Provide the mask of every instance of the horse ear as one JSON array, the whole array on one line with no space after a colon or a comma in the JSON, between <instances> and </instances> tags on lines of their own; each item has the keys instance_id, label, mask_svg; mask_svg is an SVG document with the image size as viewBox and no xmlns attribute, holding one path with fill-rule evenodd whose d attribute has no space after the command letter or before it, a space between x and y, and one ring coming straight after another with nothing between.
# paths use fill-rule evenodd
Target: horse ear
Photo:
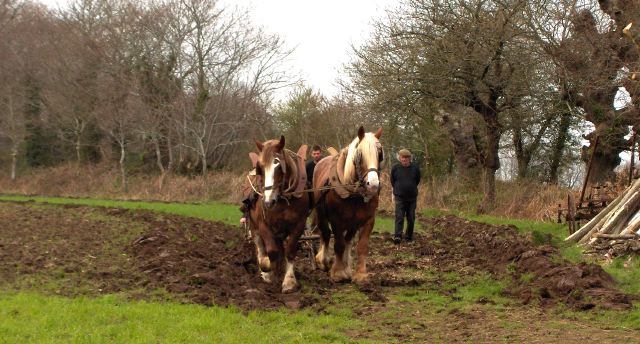
<instances>
[{"instance_id":1,"label":"horse ear","mask_svg":"<svg viewBox=\"0 0 640 344\"><path fill-rule=\"evenodd\" d=\"M249 152L249 156L252 163L252 166L255 168L259 159L258 155L254 152Z\"/></svg>"},{"instance_id":2,"label":"horse ear","mask_svg":"<svg viewBox=\"0 0 640 344\"><path fill-rule=\"evenodd\" d=\"M264 144L256 140L254 140L256 144L256 146L259 152L262 152L264 145Z\"/></svg>"},{"instance_id":3,"label":"horse ear","mask_svg":"<svg viewBox=\"0 0 640 344\"><path fill-rule=\"evenodd\" d=\"M374 134L377 139L381 139L380 138L382 134L382 127L380 127L376 132L375 134Z\"/></svg>"},{"instance_id":4,"label":"horse ear","mask_svg":"<svg viewBox=\"0 0 640 344\"><path fill-rule=\"evenodd\" d=\"M305 144L304 144L298 149L297 154L298 156L304 160L306 160L306 156L308 148L309 147Z\"/></svg>"},{"instance_id":5,"label":"horse ear","mask_svg":"<svg viewBox=\"0 0 640 344\"><path fill-rule=\"evenodd\" d=\"M284 148L285 144L285 138L282 134L279 142L276 146L276 150L279 151L280 151Z\"/></svg>"},{"instance_id":6,"label":"horse ear","mask_svg":"<svg viewBox=\"0 0 640 344\"><path fill-rule=\"evenodd\" d=\"M365 134L364 127L362 126L361 125L358 131L358 136L359 140L362 140L363 139Z\"/></svg>"}]
</instances>

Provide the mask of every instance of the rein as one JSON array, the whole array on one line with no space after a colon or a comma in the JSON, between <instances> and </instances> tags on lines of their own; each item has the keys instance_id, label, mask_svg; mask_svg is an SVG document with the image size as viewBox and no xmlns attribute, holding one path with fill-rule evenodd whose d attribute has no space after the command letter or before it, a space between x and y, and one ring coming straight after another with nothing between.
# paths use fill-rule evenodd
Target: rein
<instances>
[{"instance_id":1,"label":"rein","mask_svg":"<svg viewBox=\"0 0 640 344\"><path fill-rule=\"evenodd\" d=\"M356 175L357 179L355 183L338 185L329 185L321 187L305 189L298 191L283 192L278 196L287 200L286 196L287 197L295 194L337 189L338 188L359 188L365 185L365 176L370 172L375 172L380 176L380 168L369 168L366 172L362 173L358 166L362 159L362 154L357 154L354 159L353 163L356 167ZM262 194L254 184L249 175L247 175L247 178L253 191L264 198L263 192ZM263 191L271 190L275 187L272 184L271 186L265 187ZM284 187L285 182L283 179L281 187ZM361 195L366 199L369 198L364 195ZM352 194L360 194L360 192L356 192Z\"/></svg>"},{"instance_id":2,"label":"rein","mask_svg":"<svg viewBox=\"0 0 640 344\"><path fill-rule=\"evenodd\" d=\"M318 191L335 189L341 187L349 186L358 187L362 185L362 184L359 180L358 182L351 184L340 185L332 186L326 186L317 188L303 189L303 190L284 193L280 195L284 197L299 193L305 193ZM249 176L250 175L246 175L251 187L258 195L263 196L263 193L259 192L255 186L254 186L253 182Z\"/></svg>"}]
</instances>

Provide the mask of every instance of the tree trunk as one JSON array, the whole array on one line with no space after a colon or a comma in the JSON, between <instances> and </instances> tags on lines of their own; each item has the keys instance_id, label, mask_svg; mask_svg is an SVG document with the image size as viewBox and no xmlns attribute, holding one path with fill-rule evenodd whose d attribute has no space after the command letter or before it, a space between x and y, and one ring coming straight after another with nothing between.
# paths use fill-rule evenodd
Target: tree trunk
<instances>
[{"instance_id":1,"label":"tree trunk","mask_svg":"<svg viewBox=\"0 0 640 344\"><path fill-rule=\"evenodd\" d=\"M522 122L520 116L516 115L512 117L513 134L512 138L517 164L517 178L520 180L527 178L527 173L528 167L531 157L525 148L522 135Z\"/></svg>"},{"instance_id":2,"label":"tree trunk","mask_svg":"<svg viewBox=\"0 0 640 344\"><path fill-rule=\"evenodd\" d=\"M207 159L206 154L202 153L201 155L202 171L202 176L205 177L206 177L207 173Z\"/></svg>"},{"instance_id":3,"label":"tree trunk","mask_svg":"<svg viewBox=\"0 0 640 344\"><path fill-rule=\"evenodd\" d=\"M170 174L173 172L174 164L174 157L172 143L170 135L167 135L167 146L168 160L168 164L166 173Z\"/></svg>"},{"instance_id":4,"label":"tree trunk","mask_svg":"<svg viewBox=\"0 0 640 344\"><path fill-rule=\"evenodd\" d=\"M483 214L488 212L494 209L495 205L495 198L496 194L495 189L495 174L496 170L491 167L483 167L483 181L484 193L482 202L478 208L478 213Z\"/></svg>"},{"instance_id":5,"label":"tree trunk","mask_svg":"<svg viewBox=\"0 0 640 344\"><path fill-rule=\"evenodd\" d=\"M593 158L589 183L594 184L613 180L615 177L614 169L620 164L621 160L619 154L626 149L626 141L624 138L628 130L626 125L619 124L612 126L607 123L600 123L594 132L590 133L586 137L592 144L588 147L583 147L582 152L582 159L588 164L596 134L599 138L598 143Z\"/></svg>"},{"instance_id":6,"label":"tree trunk","mask_svg":"<svg viewBox=\"0 0 640 344\"><path fill-rule=\"evenodd\" d=\"M495 173L500 167L499 154L499 144L502 132L501 131L501 127L497 119L497 114L485 116L486 130L486 147L484 153L483 170L484 194L482 202L478 208L478 213L486 213L494 209L495 205L495 198L496 194L495 189Z\"/></svg>"},{"instance_id":7,"label":"tree trunk","mask_svg":"<svg viewBox=\"0 0 640 344\"><path fill-rule=\"evenodd\" d=\"M613 108L613 102L618 88L614 88L588 93L589 98L578 103L585 111L587 120L591 121L595 126L595 130L584 137L590 141L591 145L582 149L582 157L583 161L588 162L593 144L597 135L598 139L598 144L593 158L590 178L589 183L597 183L614 180L614 170L619 164L621 160L619 154L628 148L627 143L624 137L628 132L628 124L621 119Z\"/></svg>"},{"instance_id":8,"label":"tree trunk","mask_svg":"<svg viewBox=\"0 0 640 344\"><path fill-rule=\"evenodd\" d=\"M549 176L549 182L553 184L558 184L559 174L559 170L560 164L562 160L565 147L566 147L569 136L568 134L571 122L571 113L565 110L561 115L557 136L553 145L550 167Z\"/></svg>"},{"instance_id":9,"label":"tree trunk","mask_svg":"<svg viewBox=\"0 0 640 344\"><path fill-rule=\"evenodd\" d=\"M12 158L11 163L11 180L14 181L16 180L16 174L17 158L18 150L17 146L14 145L11 150L11 154Z\"/></svg>"},{"instance_id":10,"label":"tree trunk","mask_svg":"<svg viewBox=\"0 0 640 344\"><path fill-rule=\"evenodd\" d=\"M78 167L80 166L81 162L81 141L80 134L77 134L76 139L75 145L76 155L76 159Z\"/></svg>"},{"instance_id":11,"label":"tree trunk","mask_svg":"<svg viewBox=\"0 0 640 344\"><path fill-rule=\"evenodd\" d=\"M122 142L120 145L121 151L120 159L119 161L121 176L123 188L124 192L128 192L128 187L125 168L125 146Z\"/></svg>"},{"instance_id":12,"label":"tree trunk","mask_svg":"<svg viewBox=\"0 0 640 344\"><path fill-rule=\"evenodd\" d=\"M441 110L436 119L447 132L450 141L453 147L453 156L459 172L464 181L473 186L479 185L481 175L482 171L479 159L480 155L476 147L474 136L475 129L472 123L461 116L456 116L451 112Z\"/></svg>"},{"instance_id":13,"label":"tree trunk","mask_svg":"<svg viewBox=\"0 0 640 344\"><path fill-rule=\"evenodd\" d=\"M527 178L528 176L528 168L531 160L531 156L530 155L525 153L522 157L521 155L517 160L517 164L518 168L517 176L518 180L523 180Z\"/></svg>"},{"instance_id":14,"label":"tree trunk","mask_svg":"<svg viewBox=\"0 0 640 344\"><path fill-rule=\"evenodd\" d=\"M539 149L543 137L547 130L551 126L553 119L553 113L550 113L545 116L545 120L541 123L539 128L531 140L531 141L527 146L523 137L523 131L527 125L523 124L522 119L519 114L512 116L513 134L513 141L516 155L518 171L517 177L521 180L530 176L529 167L532 159Z\"/></svg>"},{"instance_id":15,"label":"tree trunk","mask_svg":"<svg viewBox=\"0 0 640 344\"><path fill-rule=\"evenodd\" d=\"M153 141L155 149L156 157L156 163L160 171L160 176L158 182L158 186L159 190L162 190L164 182L165 176L165 169L162 162L162 157L159 140L158 140L157 136L153 135Z\"/></svg>"}]
</instances>

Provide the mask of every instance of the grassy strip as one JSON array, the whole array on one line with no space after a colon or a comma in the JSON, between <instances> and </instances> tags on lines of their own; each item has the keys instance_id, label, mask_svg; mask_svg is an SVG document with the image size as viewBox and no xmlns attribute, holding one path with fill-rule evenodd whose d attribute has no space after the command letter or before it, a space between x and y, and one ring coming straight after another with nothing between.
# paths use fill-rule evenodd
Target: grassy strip
<instances>
[{"instance_id":1,"label":"grassy strip","mask_svg":"<svg viewBox=\"0 0 640 344\"><path fill-rule=\"evenodd\" d=\"M39 203L58 204L86 205L90 206L113 207L129 209L142 209L198 218L211 221L218 221L232 225L237 225L241 214L239 210L239 205L229 204L219 202L197 203L175 203L155 202L139 201L105 200L86 198L70 198L54 197L32 196L8 195L0 195L0 200L26 202L31 201ZM393 232L394 228L394 220L390 218L377 217L376 221L375 230L381 232Z\"/></svg>"},{"instance_id":2,"label":"grassy strip","mask_svg":"<svg viewBox=\"0 0 640 344\"><path fill-rule=\"evenodd\" d=\"M73 198L30 196L8 195L0 195L0 200L26 202L31 201L39 203L58 204L86 205L90 206L113 207L128 209L142 209L198 218L213 221L218 221L229 224L236 225L241 215L238 205L234 205L217 202L199 203L173 203L157 202L135 201L111 200L104 200L85 198Z\"/></svg>"},{"instance_id":3,"label":"grassy strip","mask_svg":"<svg viewBox=\"0 0 640 344\"><path fill-rule=\"evenodd\" d=\"M259 343L285 343L318 342L345 343L354 341L342 334L349 327L364 327L363 323L349 314L330 314L320 315L307 312L252 312L245 315L235 309L166 303L135 302L125 301L114 295L97 298L77 298L71 299L27 293L0 294L0 343Z\"/></svg>"}]
</instances>

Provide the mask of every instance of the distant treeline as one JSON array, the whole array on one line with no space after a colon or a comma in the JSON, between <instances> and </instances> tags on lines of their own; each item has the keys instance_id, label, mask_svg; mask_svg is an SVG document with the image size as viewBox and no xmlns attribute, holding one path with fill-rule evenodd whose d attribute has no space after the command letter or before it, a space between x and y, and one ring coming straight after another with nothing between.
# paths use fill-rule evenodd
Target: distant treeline
<instances>
[{"instance_id":1,"label":"distant treeline","mask_svg":"<svg viewBox=\"0 0 640 344\"><path fill-rule=\"evenodd\" d=\"M247 168L246 152L253 149L253 138L263 140L284 134L293 150L302 143L342 147L352 139L359 124L371 131L383 127L383 141L389 164L398 148L410 148L426 176L458 175L461 182L484 193L483 208L490 208L495 198L495 180L498 170L503 178L528 179L557 184L575 182L576 164L592 155L588 148L581 148L581 132L592 143L599 140L593 159L593 181L607 180L620 161L619 153L629 148L629 127L638 124L638 80L640 3L633 1L453 0L403 0L385 16L373 22L372 36L361 46L353 48L351 62L343 66L342 95L329 99L300 83L285 65L290 53L282 39L251 23L249 14L241 9L223 8L214 0L75 0L64 9L55 11L28 1L0 0L0 162L5 162L13 178L26 169L68 162L83 164L100 162L117 164L125 187L127 173L171 174L206 174L208 170L238 170ZM274 92L295 84L287 100L274 102ZM623 86L628 93L624 107L618 109L613 105ZM514 161L508 169L501 162Z\"/></svg>"}]
</instances>

